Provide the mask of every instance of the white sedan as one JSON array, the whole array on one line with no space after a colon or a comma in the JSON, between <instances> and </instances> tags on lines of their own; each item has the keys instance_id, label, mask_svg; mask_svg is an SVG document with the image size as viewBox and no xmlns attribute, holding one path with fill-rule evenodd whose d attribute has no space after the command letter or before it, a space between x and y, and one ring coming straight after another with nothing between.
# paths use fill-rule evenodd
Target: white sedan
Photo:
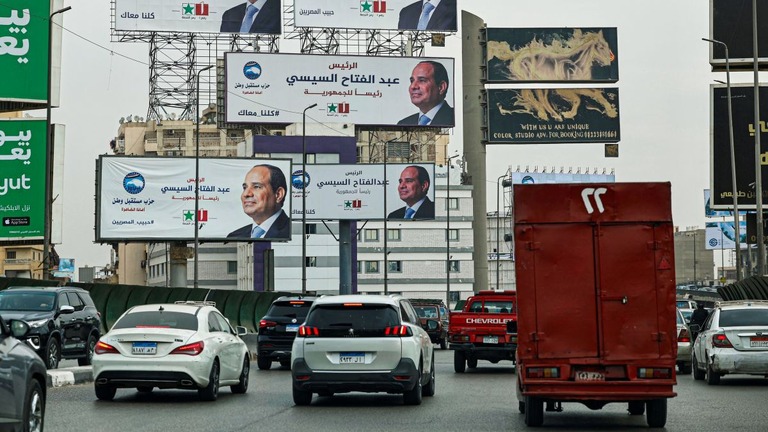
<instances>
[{"instance_id":1,"label":"white sedan","mask_svg":"<svg viewBox=\"0 0 768 432\"><path fill-rule=\"evenodd\" d=\"M246 333L245 327L233 328L212 302L178 302L173 304L157 304L134 306L121 316L107 334L101 337L94 350L93 365L94 387L97 398L101 400L113 400L117 388L135 388L140 392L150 392L155 388L171 388L197 390L201 400L216 401L220 385L230 386L233 393L243 393L247 392L250 366L250 359L247 346L240 336Z\"/></svg>"}]
</instances>

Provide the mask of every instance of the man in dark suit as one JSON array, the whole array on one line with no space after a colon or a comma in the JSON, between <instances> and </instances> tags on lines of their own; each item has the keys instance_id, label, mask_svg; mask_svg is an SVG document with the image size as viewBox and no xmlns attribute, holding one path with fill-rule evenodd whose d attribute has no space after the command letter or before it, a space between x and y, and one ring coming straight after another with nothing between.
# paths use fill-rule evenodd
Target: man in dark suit
<instances>
[{"instance_id":1,"label":"man in dark suit","mask_svg":"<svg viewBox=\"0 0 768 432\"><path fill-rule=\"evenodd\" d=\"M434 219L435 213L434 202L431 201L427 195L430 184L429 174L424 167L416 165L407 166L402 172L398 184L398 195L407 205L392 212L388 215L387 219Z\"/></svg>"},{"instance_id":2,"label":"man in dark suit","mask_svg":"<svg viewBox=\"0 0 768 432\"><path fill-rule=\"evenodd\" d=\"M285 176L281 170L273 165L263 164L255 166L246 174L241 195L241 200L244 212L254 221L228 234L226 238L241 238L290 239L291 233L291 225L290 220L282 208L284 203L287 191L287 184Z\"/></svg>"},{"instance_id":3,"label":"man in dark suit","mask_svg":"<svg viewBox=\"0 0 768 432\"><path fill-rule=\"evenodd\" d=\"M280 0L247 0L246 2L229 9L222 14L222 18L220 31L231 33L250 33L281 34L281 21L282 13Z\"/></svg>"},{"instance_id":4,"label":"man in dark suit","mask_svg":"<svg viewBox=\"0 0 768 432\"><path fill-rule=\"evenodd\" d=\"M398 30L432 30L453 31L457 31L457 11L456 0L421 0L404 7L400 12L398 26ZM423 14L426 16L422 19Z\"/></svg>"},{"instance_id":5,"label":"man in dark suit","mask_svg":"<svg viewBox=\"0 0 768 432\"><path fill-rule=\"evenodd\" d=\"M416 65L412 72L408 90L411 101L420 111L399 121L398 125L440 126L449 127L454 126L454 110L445 100L449 84L449 80L446 68L441 63L434 61L422 61Z\"/></svg>"}]
</instances>

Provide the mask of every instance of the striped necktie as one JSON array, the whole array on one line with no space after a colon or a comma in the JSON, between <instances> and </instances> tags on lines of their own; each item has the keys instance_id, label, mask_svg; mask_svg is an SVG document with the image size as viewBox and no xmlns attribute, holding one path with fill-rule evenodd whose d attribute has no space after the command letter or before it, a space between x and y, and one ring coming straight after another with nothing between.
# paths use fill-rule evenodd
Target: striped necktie
<instances>
[{"instance_id":1,"label":"striped necktie","mask_svg":"<svg viewBox=\"0 0 768 432\"><path fill-rule=\"evenodd\" d=\"M251 237L252 238L261 238L265 233L265 232L261 227L257 226L256 226L252 228Z\"/></svg>"},{"instance_id":2,"label":"striped necktie","mask_svg":"<svg viewBox=\"0 0 768 432\"><path fill-rule=\"evenodd\" d=\"M411 208L407 208L405 214L405 219L412 219L415 213L415 212L416 211Z\"/></svg>"},{"instance_id":3,"label":"striped necktie","mask_svg":"<svg viewBox=\"0 0 768 432\"><path fill-rule=\"evenodd\" d=\"M428 2L423 5L423 10L417 25L417 30L426 30L426 28L430 18L430 14L435 7L432 3Z\"/></svg>"},{"instance_id":4,"label":"striped necktie","mask_svg":"<svg viewBox=\"0 0 768 432\"><path fill-rule=\"evenodd\" d=\"M240 33L248 33L253 23L254 17L259 10L259 9L252 4L249 4L247 8L246 14L240 29Z\"/></svg>"}]
</instances>

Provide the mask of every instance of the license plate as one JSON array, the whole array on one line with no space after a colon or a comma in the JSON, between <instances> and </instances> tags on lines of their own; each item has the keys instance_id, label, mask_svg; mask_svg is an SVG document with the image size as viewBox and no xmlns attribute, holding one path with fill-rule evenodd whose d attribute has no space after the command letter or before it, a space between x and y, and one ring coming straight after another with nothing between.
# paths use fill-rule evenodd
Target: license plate
<instances>
[{"instance_id":1,"label":"license plate","mask_svg":"<svg viewBox=\"0 0 768 432\"><path fill-rule=\"evenodd\" d=\"M361 352L342 352L339 356L339 364L365 364L365 354Z\"/></svg>"},{"instance_id":2,"label":"license plate","mask_svg":"<svg viewBox=\"0 0 768 432\"><path fill-rule=\"evenodd\" d=\"M157 342L134 342L132 346L132 354L139 355L153 355L157 353Z\"/></svg>"},{"instance_id":3,"label":"license plate","mask_svg":"<svg viewBox=\"0 0 768 432\"><path fill-rule=\"evenodd\" d=\"M750 346L753 347L768 347L768 337L762 337L759 336L755 337L751 337L750 340Z\"/></svg>"},{"instance_id":4,"label":"license plate","mask_svg":"<svg viewBox=\"0 0 768 432\"><path fill-rule=\"evenodd\" d=\"M289 324L291 325L286 325L286 331L289 332L297 332L299 327L299 325L297 324Z\"/></svg>"},{"instance_id":5,"label":"license plate","mask_svg":"<svg viewBox=\"0 0 768 432\"><path fill-rule=\"evenodd\" d=\"M605 377L602 372L584 371L577 371L575 375L575 381L604 381Z\"/></svg>"},{"instance_id":6,"label":"license plate","mask_svg":"<svg viewBox=\"0 0 768 432\"><path fill-rule=\"evenodd\" d=\"M498 344L498 336L484 336L483 339L483 343L490 344Z\"/></svg>"}]
</instances>

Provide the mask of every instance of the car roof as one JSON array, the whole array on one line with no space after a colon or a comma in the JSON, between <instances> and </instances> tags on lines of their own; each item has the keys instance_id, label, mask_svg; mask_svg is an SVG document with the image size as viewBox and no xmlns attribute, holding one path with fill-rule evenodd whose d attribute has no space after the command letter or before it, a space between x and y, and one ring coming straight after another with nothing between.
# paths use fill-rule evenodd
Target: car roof
<instances>
[{"instance_id":1,"label":"car roof","mask_svg":"<svg viewBox=\"0 0 768 432\"><path fill-rule=\"evenodd\" d=\"M57 292L65 290L68 291L74 291L83 292L87 293L88 291L84 289L79 287L65 286L11 286L6 288L6 290L17 291L27 291L32 292L36 291L51 292Z\"/></svg>"},{"instance_id":2,"label":"car roof","mask_svg":"<svg viewBox=\"0 0 768 432\"><path fill-rule=\"evenodd\" d=\"M768 300L734 300L732 301L722 301L716 302L715 307L717 308L729 310L730 309L740 309L748 307L768 308Z\"/></svg>"},{"instance_id":3,"label":"car roof","mask_svg":"<svg viewBox=\"0 0 768 432\"><path fill-rule=\"evenodd\" d=\"M386 304L394 306L398 306L398 302L403 296L393 294L391 295L366 295L354 294L352 295L324 296L318 299L314 303L314 305L339 304L348 303L379 304Z\"/></svg>"},{"instance_id":4,"label":"car roof","mask_svg":"<svg viewBox=\"0 0 768 432\"><path fill-rule=\"evenodd\" d=\"M294 296L283 296L279 297L273 301L273 303L277 302L290 301L307 301L312 302L316 301L319 297L318 296L306 295L296 295Z\"/></svg>"}]
</instances>

